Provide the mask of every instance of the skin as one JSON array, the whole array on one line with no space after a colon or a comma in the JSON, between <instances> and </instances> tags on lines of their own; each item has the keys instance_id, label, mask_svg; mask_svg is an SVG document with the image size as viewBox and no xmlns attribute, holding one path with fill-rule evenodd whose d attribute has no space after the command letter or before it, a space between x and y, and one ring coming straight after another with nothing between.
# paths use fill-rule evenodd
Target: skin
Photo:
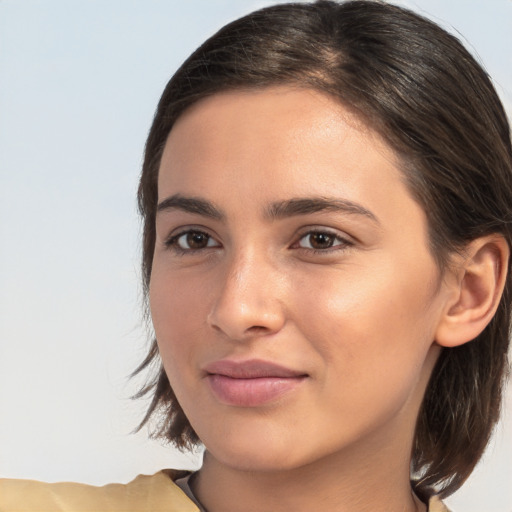
<instances>
[{"instance_id":1,"label":"skin","mask_svg":"<svg viewBox=\"0 0 512 512\"><path fill-rule=\"evenodd\" d=\"M434 339L453 293L428 250L426 215L405 187L396 157L380 137L334 100L311 90L276 87L258 91L220 93L197 103L183 114L172 129L163 153L158 182L160 208L156 222L157 235L150 287L151 313L162 359L172 387L189 420L207 448L204 464L194 482L194 491L209 512L242 510L247 511L315 510L334 511L426 510L409 489L409 464L415 423L424 392L440 349ZM306 376L294 389L260 406L247 407L224 404L212 390L204 371L205 364L224 359L271 361ZM298 198L327 198L351 202L353 208L269 216L270 205ZM176 196L201 199L216 208L222 217L216 218L166 199Z\"/></svg>"}]
</instances>

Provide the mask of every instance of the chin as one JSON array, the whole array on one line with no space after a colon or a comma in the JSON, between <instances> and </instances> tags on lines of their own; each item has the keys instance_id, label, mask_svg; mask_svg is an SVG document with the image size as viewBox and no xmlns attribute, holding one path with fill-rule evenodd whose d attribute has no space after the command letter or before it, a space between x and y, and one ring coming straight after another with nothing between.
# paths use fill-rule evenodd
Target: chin
<instances>
[{"instance_id":1,"label":"chin","mask_svg":"<svg viewBox=\"0 0 512 512\"><path fill-rule=\"evenodd\" d=\"M210 453L216 460L225 466L237 471L263 473L289 471L305 465L297 460L292 459L272 450L272 448L268 447L266 449L257 451L248 449L245 452L232 450L228 452L225 450Z\"/></svg>"},{"instance_id":2,"label":"chin","mask_svg":"<svg viewBox=\"0 0 512 512\"><path fill-rule=\"evenodd\" d=\"M222 438L212 438L210 443L207 435L204 444L208 453L215 459L224 465L240 471L270 472L294 469L308 462L306 457L297 449L300 444L289 436L271 432L267 429L260 429L256 432L238 432L233 434L228 429Z\"/></svg>"}]
</instances>

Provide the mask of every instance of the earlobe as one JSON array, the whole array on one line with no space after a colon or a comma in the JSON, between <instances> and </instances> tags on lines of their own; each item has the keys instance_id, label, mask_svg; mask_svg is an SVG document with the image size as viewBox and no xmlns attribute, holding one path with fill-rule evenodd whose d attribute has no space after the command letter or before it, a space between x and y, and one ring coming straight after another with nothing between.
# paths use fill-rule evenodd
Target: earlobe
<instances>
[{"instance_id":1,"label":"earlobe","mask_svg":"<svg viewBox=\"0 0 512 512\"><path fill-rule=\"evenodd\" d=\"M502 295L506 277L510 252L507 242L502 235L492 235L476 239L469 243L460 259L448 285L450 289L444 312L437 327L435 340L437 344L446 347L453 347L461 345L474 339L482 332L494 316Z\"/></svg>"}]
</instances>

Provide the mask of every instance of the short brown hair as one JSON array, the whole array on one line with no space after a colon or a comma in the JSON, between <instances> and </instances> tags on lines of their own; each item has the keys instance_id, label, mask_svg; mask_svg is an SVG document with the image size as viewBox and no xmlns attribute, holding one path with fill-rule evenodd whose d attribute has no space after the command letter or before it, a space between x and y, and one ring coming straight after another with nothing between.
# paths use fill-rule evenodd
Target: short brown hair
<instances>
[{"instance_id":1,"label":"short brown hair","mask_svg":"<svg viewBox=\"0 0 512 512\"><path fill-rule=\"evenodd\" d=\"M192 103L223 90L264 88L271 85L292 84L324 92L353 111L382 136L398 154L409 190L428 215L430 249L442 270L450 253L464 247L469 241L484 235L501 233L512 246L512 152L509 126L502 106L487 74L457 39L426 19L403 8L381 2L360 0L342 3L322 0L312 3L282 4L262 9L228 24L195 51L172 77L162 96L148 137L138 195L139 207L144 221L143 244L143 276L146 295L149 285L155 240L158 171L164 144L176 120ZM415 490L422 495L435 491L446 497L464 483L483 453L499 415L503 382L508 369L507 352L510 334L512 277L509 266L505 290L496 314L485 330L472 342L456 348L443 349L427 389L417 423L412 462ZM160 363L156 377L138 395L152 394L153 398L142 425L158 412L160 420L153 435L164 437L183 449L200 442L178 403L161 366L156 340L138 371Z\"/></svg>"}]
</instances>

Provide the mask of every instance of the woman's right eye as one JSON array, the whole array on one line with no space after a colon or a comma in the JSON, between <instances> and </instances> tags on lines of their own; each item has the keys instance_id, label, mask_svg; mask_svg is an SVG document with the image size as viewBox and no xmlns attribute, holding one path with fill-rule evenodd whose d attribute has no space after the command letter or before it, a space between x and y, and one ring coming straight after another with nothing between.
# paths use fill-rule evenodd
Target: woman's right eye
<instances>
[{"instance_id":1,"label":"woman's right eye","mask_svg":"<svg viewBox=\"0 0 512 512\"><path fill-rule=\"evenodd\" d=\"M221 246L215 239L205 232L198 230L187 230L171 237L170 239L166 241L166 246L180 252L193 252L208 248L219 247Z\"/></svg>"}]
</instances>

